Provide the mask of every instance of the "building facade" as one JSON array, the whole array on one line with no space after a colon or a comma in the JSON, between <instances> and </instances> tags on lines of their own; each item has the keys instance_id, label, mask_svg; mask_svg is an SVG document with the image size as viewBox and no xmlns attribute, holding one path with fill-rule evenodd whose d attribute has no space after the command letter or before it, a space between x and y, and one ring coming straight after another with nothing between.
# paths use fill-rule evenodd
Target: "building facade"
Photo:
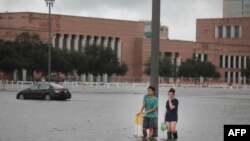
<instances>
[{"instance_id":1,"label":"building facade","mask_svg":"<svg viewBox=\"0 0 250 141\"><path fill-rule=\"evenodd\" d=\"M237 17L241 17L248 16L249 18L250 14L250 0L223 0L223 16L224 18Z\"/></svg>"},{"instance_id":2,"label":"building facade","mask_svg":"<svg viewBox=\"0 0 250 141\"><path fill-rule=\"evenodd\" d=\"M250 57L250 17L242 17L240 18L204 19L198 19L196 25L196 42L175 40L170 40L168 37L168 29L165 25L161 27L160 54L168 56L176 60L177 66L187 59L195 56L203 61L208 61L214 64L216 68L220 73L222 82L229 83L246 83L246 78L242 76L241 71L242 68L246 68L247 61ZM148 77L144 74L145 64L151 54L151 42L150 37L151 33L150 22L140 21L128 21L82 17L59 15L52 15L52 25L53 47L63 49L76 50L81 51L85 46L97 44L95 45L110 46L117 54L117 56L121 62L125 62L128 66L129 70L125 77L143 78ZM12 40L19 34L23 32L27 32L37 33L45 43L48 39L48 14L25 12L19 12L17 13L0 13L0 38Z\"/></svg>"}]
</instances>

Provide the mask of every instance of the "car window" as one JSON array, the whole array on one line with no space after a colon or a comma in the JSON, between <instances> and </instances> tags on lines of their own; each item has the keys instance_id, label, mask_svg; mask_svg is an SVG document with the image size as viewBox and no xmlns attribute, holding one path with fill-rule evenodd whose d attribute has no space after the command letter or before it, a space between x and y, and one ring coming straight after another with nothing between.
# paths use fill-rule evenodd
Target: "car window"
<instances>
[{"instance_id":1,"label":"car window","mask_svg":"<svg viewBox=\"0 0 250 141\"><path fill-rule=\"evenodd\" d=\"M60 85L55 83L50 83L51 86L56 89L63 89L63 86Z\"/></svg>"},{"instance_id":2,"label":"car window","mask_svg":"<svg viewBox=\"0 0 250 141\"><path fill-rule=\"evenodd\" d=\"M33 85L29 88L32 90L37 90L38 88L38 84L34 84L36 85Z\"/></svg>"},{"instance_id":3,"label":"car window","mask_svg":"<svg viewBox=\"0 0 250 141\"><path fill-rule=\"evenodd\" d=\"M45 84L40 84L39 87L39 89L44 89L42 90L46 89L49 89L49 85Z\"/></svg>"}]
</instances>

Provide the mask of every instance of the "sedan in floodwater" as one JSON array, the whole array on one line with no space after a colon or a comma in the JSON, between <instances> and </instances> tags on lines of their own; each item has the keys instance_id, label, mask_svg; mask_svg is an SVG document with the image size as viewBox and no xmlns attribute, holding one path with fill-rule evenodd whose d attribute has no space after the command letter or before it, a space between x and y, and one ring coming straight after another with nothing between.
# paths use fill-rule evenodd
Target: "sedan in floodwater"
<instances>
[{"instance_id":1,"label":"sedan in floodwater","mask_svg":"<svg viewBox=\"0 0 250 141\"><path fill-rule=\"evenodd\" d=\"M69 90L58 84L54 83L40 82L42 83L35 84L28 88L21 91L17 93L16 98L19 99L39 99L50 100L55 99L66 100L71 98L71 94Z\"/></svg>"}]
</instances>

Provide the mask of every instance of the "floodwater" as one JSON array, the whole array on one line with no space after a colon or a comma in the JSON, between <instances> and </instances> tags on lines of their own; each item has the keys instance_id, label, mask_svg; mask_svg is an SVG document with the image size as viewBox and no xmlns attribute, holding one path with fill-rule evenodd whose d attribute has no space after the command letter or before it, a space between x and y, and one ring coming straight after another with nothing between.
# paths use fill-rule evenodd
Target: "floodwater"
<instances>
[{"instance_id":1,"label":"floodwater","mask_svg":"<svg viewBox=\"0 0 250 141\"><path fill-rule=\"evenodd\" d=\"M119 88L113 87L109 88L99 87L85 87L83 88L71 88L72 92L72 99L67 101L53 101L31 100L16 100L15 97L18 89L14 89L10 88L6 91L0 91L0 141L112 141L136 141L140 139L134 137L135 115L140 109L143 97L146 91L146 87L123 87ZM179 119L177 127L179 137L177 141L223 141L223 128L224 124L250 124L250 90L245 89L241 90L237 89L222 89L200 88L176 88L176 98L179 99ZM165 104L167 97L166 93L169 88L165 87L159 89L159 124L163 119L163 115ZM158 141L167 139L166 133L159 131Z\"/></svg>"}]
</instances>

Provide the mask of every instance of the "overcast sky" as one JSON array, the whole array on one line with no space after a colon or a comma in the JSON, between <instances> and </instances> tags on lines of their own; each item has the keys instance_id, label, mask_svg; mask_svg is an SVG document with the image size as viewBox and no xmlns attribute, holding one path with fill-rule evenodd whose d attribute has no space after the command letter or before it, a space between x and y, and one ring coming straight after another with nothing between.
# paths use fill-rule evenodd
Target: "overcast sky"
<instances>
[{"instance_id":1,"label":"overcast sky","mask_svg":"<svg viewBox=\"0 0 250 141\"><path fill-rule=\"evenodd\" d=\"M196 18L222 18L222 0L161 0L161 24L169 27L169 39L188 40L195 41L196 25ZM152 14L151 10L152 6L152 0L55 0L54 6L52 10L53 13L71 15L84 16L116 19L131 20L151 20ZM0 12L22 12L26 11L31 12L41 12L45 13L49 11L45 4L44 0L0 0Z\"/></svg>"}]
</instances>

